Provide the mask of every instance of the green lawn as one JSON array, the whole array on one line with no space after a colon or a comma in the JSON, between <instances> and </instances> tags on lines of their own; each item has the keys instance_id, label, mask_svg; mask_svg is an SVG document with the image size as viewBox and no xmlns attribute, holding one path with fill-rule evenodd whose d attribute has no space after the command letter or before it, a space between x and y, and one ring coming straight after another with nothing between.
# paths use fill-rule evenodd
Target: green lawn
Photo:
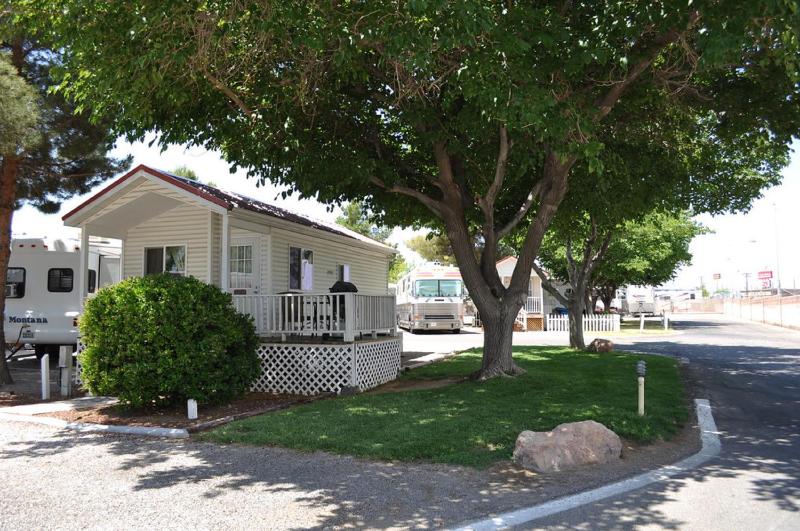
<instances>
[{"instance_id":1,"label":"green lawn","mask_svg":"<svg viewBox=\"0 0 800 531\"><path fill-rule=\"evenodd\" d=\"M594 354L553 347L515 347L515 359L528 372L521 377L496 379L483 383L468 381L436 389L358 395L321 401L232 423L202 435L203 439L217 442L280 446L306 450L319 450L387 460L420 460L482 467L511 457L516 437L521 430L548 430L561 423L590 419L603 423L622 437L643 441L670 437L686 419L688 410L675 361L664 357L616 353ZM480 352L467 352L451 359L406 373L404 379L437 379L470 374L480 366ZM647 413L643 418L636 415L636 388L635 364L640 358L648 361Z\"/></svg>"}]
</instances>

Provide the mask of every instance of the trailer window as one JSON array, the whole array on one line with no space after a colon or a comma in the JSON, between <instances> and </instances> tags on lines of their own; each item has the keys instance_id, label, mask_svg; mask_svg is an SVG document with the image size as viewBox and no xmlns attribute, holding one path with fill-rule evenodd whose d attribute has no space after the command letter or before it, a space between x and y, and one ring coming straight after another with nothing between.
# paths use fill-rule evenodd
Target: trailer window
<instances>
[{"instance_id":1,"label":"trailer window","mask_svg":"<svg viewBox=\"0 0 800 531\"><path fill-rule=\"evenodd\" d=\"M73 270L70 268L51 268L48 272L47 282L48 292L71 292L73 288Z\"/></svg>"},{"instance_id":2,"label":"trailer window","mask_svg":"<svg viewBox=\"0 0 800 531\"><path fill-rule=\"evenodd\" d=\"M186 273L186 246L173 246L145 248L145 264L144 275L159 274L164 272L178 276L184 276Z\"/></svg>"},{"instance_id":3,"label":"trailer window","mask_svg":"<svg viewBox=\"0 0 800 531\"><path fill-rule=\"evenodd\" d=\"M24 268L10 267L7 269L6 290L6 298L20 298L24 297L25 291L25 286L26 272Z\"/></svg>"},{"instance_id":4,"label":"trailer window","mask_svg":"<svg viewBox=\"0 0 800 531\"><path fill-rule=\"evenodd\" d=\"M296 289L310 292L313 288L313 276L314 258L313 251L296 247L289 247L289 289Z\"/></svg>"},{"instance_id":5,"label":"trailer window","mask_svg":"<svg viewBox=\"0 0 800 531\"><path fill-rule=\"evenodd\" d=\"M439 280L439 288L440 296L445 297L460 297L462 293L461 292L461 280Z\"/></svg>"}]
</instances>

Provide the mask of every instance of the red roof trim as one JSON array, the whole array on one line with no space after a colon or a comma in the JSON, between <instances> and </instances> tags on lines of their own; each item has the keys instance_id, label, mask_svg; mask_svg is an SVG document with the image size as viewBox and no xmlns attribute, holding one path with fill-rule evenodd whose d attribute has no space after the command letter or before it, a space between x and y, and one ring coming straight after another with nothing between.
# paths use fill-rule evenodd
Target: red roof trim
<instances>
[{"instance_id":1,"label":"red roof trim","mask_svg":"<svg viewBox=\"0 0 800 531\"><path fill-rule=\"evenodd\" d=\"M207 201L211 202L229 210L233 208L231 204L219 198L188 185L169 175L142 164L140 164L99 192L89 198L81 204L63 216L61 220L65 221L98 199L110 192L140 171L143 171L166 182L191 193Z\"/></svg>"}]
</instances>

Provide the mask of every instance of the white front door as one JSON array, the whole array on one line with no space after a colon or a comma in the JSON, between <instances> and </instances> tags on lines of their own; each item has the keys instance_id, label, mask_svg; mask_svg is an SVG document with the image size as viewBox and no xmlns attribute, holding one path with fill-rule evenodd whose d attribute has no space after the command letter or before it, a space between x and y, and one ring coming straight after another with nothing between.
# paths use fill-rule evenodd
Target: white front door
<instances>
[{"instance_id":1,"label":"white front door","mask_svg":"<svg viewBox=\"0 0 800 531\"><path fill-rule=\"evenodd\" d=\"M231 293L241 295L251 295L258 294L260 289L260 280L259 243L258 238L233 238L231 242L229 253L229 271L230 277L229 284Z\"/></svg>"}]
</instances>

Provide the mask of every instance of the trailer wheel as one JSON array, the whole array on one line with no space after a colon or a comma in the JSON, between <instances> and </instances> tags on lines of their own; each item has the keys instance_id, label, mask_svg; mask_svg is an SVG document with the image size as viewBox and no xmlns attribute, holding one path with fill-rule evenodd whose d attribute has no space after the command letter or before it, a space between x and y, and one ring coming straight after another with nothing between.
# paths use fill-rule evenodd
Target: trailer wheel
<instances>
[{"instance_id":1,"label":"trailer wheel","mask_svg":"<svg viewBox=\"0 0 800 531\"><path fill-rule=\"evenodd\" d=\"M454 334L459 334L461 331L460 327L459 329L453 329L452 332Z\"/></svg>"}]
</instances>

